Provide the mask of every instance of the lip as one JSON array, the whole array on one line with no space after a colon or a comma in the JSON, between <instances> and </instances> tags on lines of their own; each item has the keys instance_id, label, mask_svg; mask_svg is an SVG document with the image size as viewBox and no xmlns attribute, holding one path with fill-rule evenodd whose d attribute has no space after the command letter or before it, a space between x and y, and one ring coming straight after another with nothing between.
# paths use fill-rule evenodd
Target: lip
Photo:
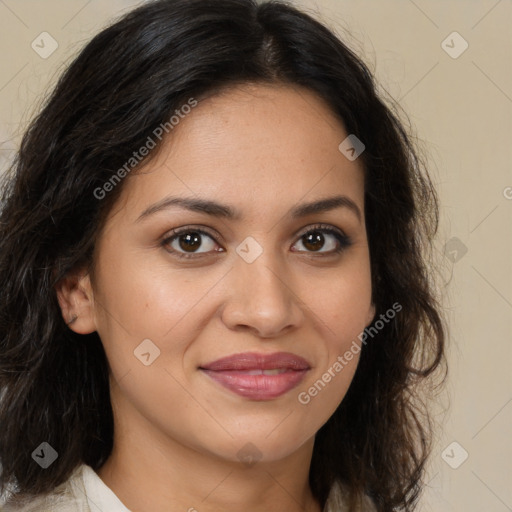
<instances>
[{"instance_id":1,"label":"lip","mask_svg":"<svg viewBox=\"0 0 512 512\"><path fill-rule=\"evenodd\" d=\"M303 379L311 367L304 358L288 352L278 352L270 354L248 352L233 355L222 358L202 366L198 368L210 378L236 394L254 400L268 400L276 398L286 393L298 385ZM275 372L270 374L263 372Z\"/></svg>"}]
</instances>

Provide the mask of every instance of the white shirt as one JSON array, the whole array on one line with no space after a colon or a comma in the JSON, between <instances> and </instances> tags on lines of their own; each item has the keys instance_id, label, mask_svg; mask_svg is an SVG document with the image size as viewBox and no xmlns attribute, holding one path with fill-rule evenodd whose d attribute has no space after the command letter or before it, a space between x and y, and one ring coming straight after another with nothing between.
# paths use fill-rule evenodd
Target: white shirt
<instances>
[{"instance_id":1,"label":"white shirt","mask_svg":"<svg viewBox=\"0 0 512 512\"><path fill-rule=\"evenodd\" d=\"M8 500L6 504L0 507L0 512L131 512L119 499L89 465L81 464L73 473L69 479L47 496L40 496L27 502L12 502ZM346 512L347 508L343 504L343 495L340 487L335 485L330 494L323 512ZM375 508L370 500L366 498L362 512L374 512Z\"/></svg>"},{"instance_id":2,"label":"white shirt","mask_svg":"<svg viewBox=\"0 0 512 512\"><path fill-rule=\"evenodd\" d=\"M0 512L126 512L130 511L96 473L90 466L83 464L76 469L68 480L58 487L49 496L41 496L28 502L16 503L8 501L4 506L0 506Z\"/></svg>"}]
</instances>

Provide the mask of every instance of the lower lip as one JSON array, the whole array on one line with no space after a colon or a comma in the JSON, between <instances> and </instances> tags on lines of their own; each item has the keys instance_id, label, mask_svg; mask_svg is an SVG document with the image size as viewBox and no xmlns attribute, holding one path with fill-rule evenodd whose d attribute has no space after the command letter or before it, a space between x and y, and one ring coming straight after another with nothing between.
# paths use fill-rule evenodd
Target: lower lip
<instances>
[{"instance_id":1,"label":"lower lip","mask_svg":"<svg viewBox=\"0 0 512 512\"><path fill-rule=\"evenodd\" d=\"M286 393L298 385L304 378L308 370L291 370L275 375L248 375L247 372L239 371L212 371L203 369L202 371L215 381L231 391L241 396L254 400L269 400L280 396Z\"/></svg>"}]
</instances>

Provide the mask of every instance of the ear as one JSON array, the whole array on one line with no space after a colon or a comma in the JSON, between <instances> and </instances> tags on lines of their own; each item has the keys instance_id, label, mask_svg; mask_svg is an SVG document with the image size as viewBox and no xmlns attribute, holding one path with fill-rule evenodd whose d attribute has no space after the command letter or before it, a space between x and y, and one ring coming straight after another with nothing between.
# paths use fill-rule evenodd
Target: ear
<instances>
[{"instance_id":1,"label":"ear","mask_svg":"<svg viewBox=\"0 0 512 512\"><path fill-rule=\"evenodd\" d=\"M89 275L82 269L76 271L72 271L55 285L55 289L62 314L64 320L70 329L79 334L89 334L96 331L96 324L94 312L94 304L92 288Z\"/></svg>"}]
</instances>

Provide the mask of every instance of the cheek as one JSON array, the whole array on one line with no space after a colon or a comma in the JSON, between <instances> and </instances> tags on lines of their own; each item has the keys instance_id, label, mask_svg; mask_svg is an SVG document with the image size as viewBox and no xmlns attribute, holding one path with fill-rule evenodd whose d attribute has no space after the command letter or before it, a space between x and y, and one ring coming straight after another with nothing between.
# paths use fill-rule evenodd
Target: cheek
<instances>
[{"instance_id":1,"label":"cheek","mask_svg":"<svg viewBox=\"0 0 512 512\"><path fill-rule=\"evenodd\" d=\"M205 411L190 397L186 373L183 367L184 357L188 348L200 329L200 314L204 315L204 305L201 301L215 280L200 281L187 278L183 272L171 271L166 268L119 259L114 266L110 262L97 270L99 287L97 304L98 330L108 359L113 381L112 400L117 404L122 415L129 419L133 408L138 411L153 424L177 438L184 437L192 418L202 418L201 426L205 423ZM215 424L207 423L210 431L215 428ZM177 418L176 409L182 412Z\"/></svg>"},{"instance_id":2,"label":"cheek","mask_svg":"<svg viewBox=\"0 0 512 512\"><path fill-rule=\"evenodd\" d=\"M331 301L329 308L324 310L319 323L316 334L322 341L322 350L318 353L317 364L307 381L303 383L297 391L296 396L298 407L304 409L306 430L316 431L330 418L344 398L350 386L357 368L361 352L365 348L361 341L364 330L370 304L369 294L361 294L358 299L351 300L349 295Z\"/></svg>"},{"instance_id":3,"label":"cheek","mask_svg":"<svg viewBox=\"0 0 512 512\"><path fill-rule=\"evenodd\" d=\"M347 266L318 285L312 288L309 294L311 306L323 323L325 327L324 335L327 340L341 348L350 340L359 335L367 325L372 309L372 299L371 276L369 267L366 263L367 259L362 255L359 260L355 259L353 264Z\"/></svg>"},{"instance_id":4,"label":"cheek","mask_svg":"<svg viewBox=\"0 0 512 512\"><path fill-rule=\"evenodd\" d=\"M299 402L312 408L315 414L325 415L328 411L330 415L342 400L351 382L358 365L360 354L364 347L361 341L364 330L367 325L372 312L371 295L371 282L369 266L365 264L366 259L362 257L346 271L325 282L323 287L316 287L316 293L309 295L311 308L317 315L316 336L323 341L322 350L319 354L318 365L308 381L301 389L303 393L302 400L299 395Z\"/></svg>"},{"instance_id":5,"label":"cheek","mask_svg":"<svg viewBox=\"0 0 512 512\"><path fill-rule=\"evenodd\" d=\"M99 290L95 294L98 298L99 324L105 328L109 325L117 329L121 329L134 338L160 338L170 331L204 296L209 286L209 280L198 277L193 279L188 277L186 271L174 270L160 261L151 262L147 259L127 255L114 261L112 258L105 257L103 265L99 268L98 275Z\"/></svg>"}]
</instances>

